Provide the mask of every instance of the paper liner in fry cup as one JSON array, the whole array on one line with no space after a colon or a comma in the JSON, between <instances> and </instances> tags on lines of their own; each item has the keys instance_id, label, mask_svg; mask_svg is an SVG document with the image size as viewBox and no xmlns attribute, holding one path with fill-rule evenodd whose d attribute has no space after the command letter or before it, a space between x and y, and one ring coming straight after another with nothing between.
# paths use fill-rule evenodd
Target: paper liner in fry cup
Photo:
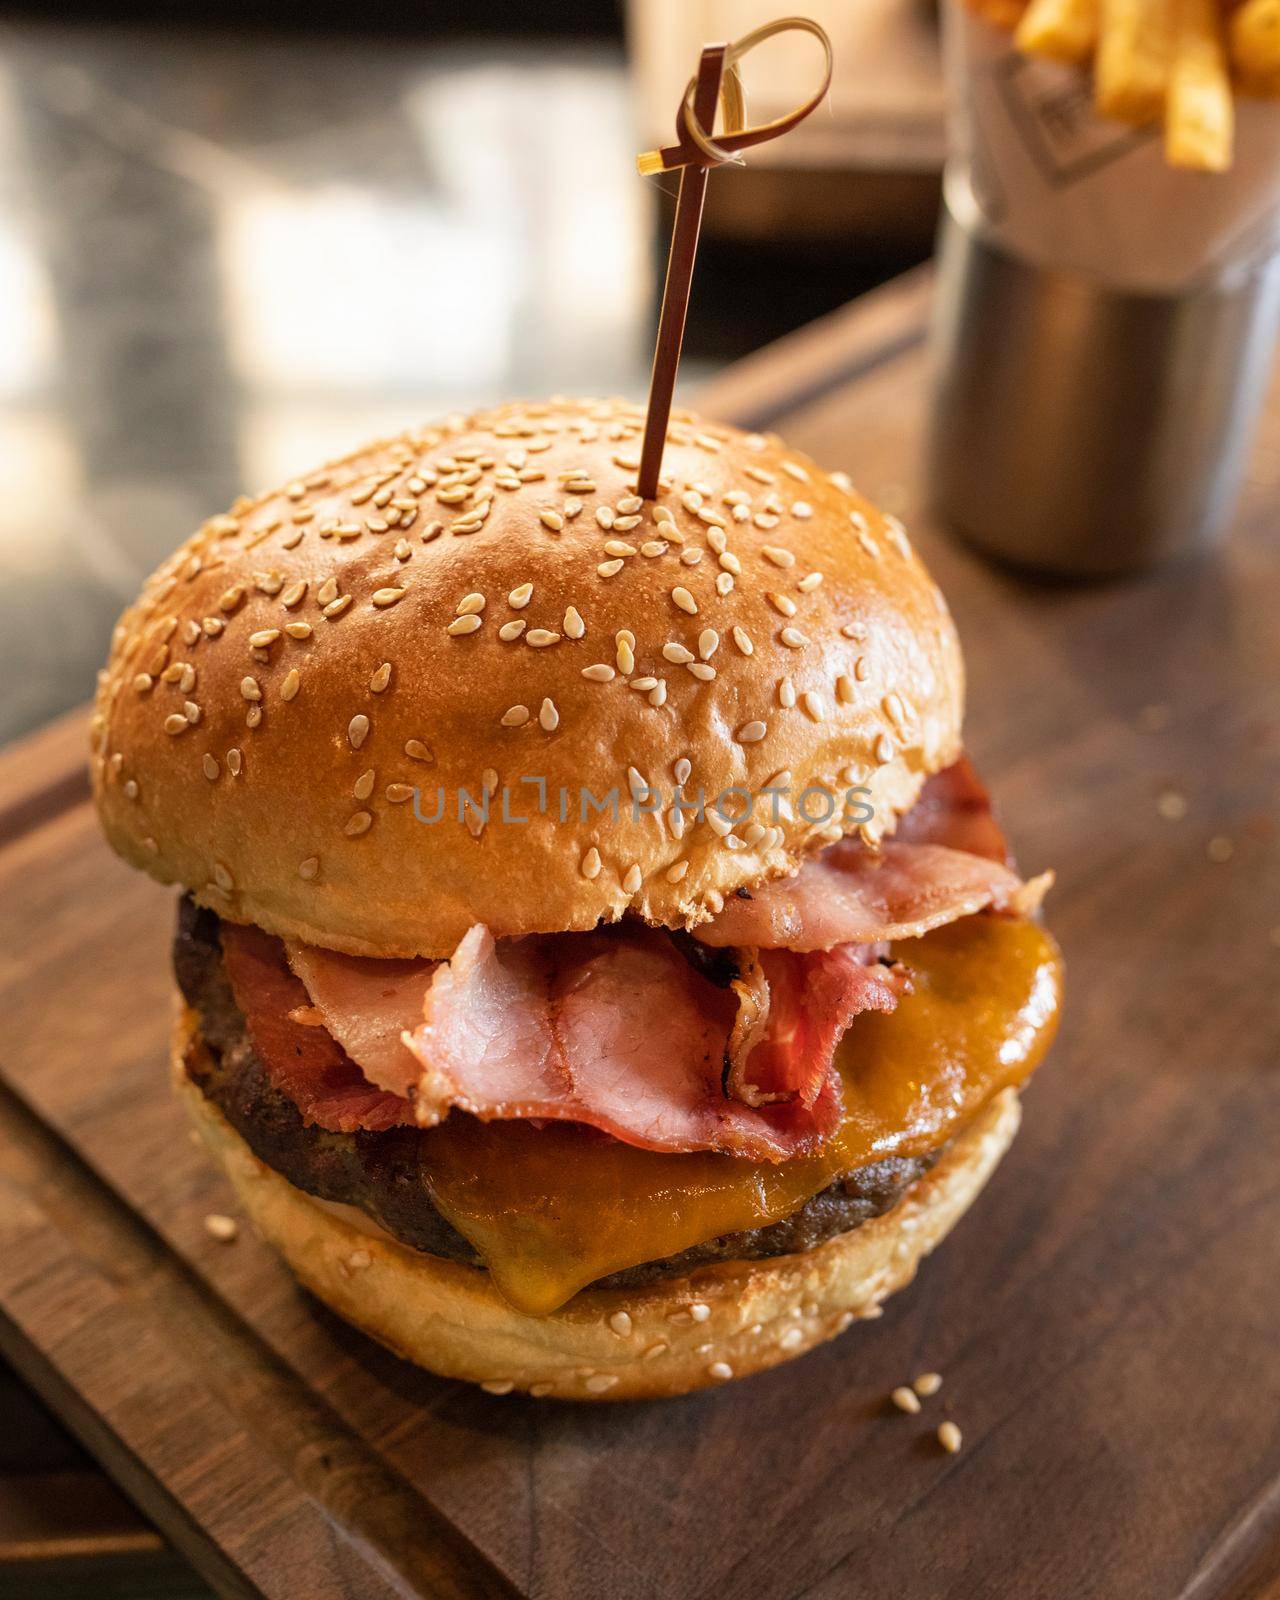
<instances>
[{"instance_id":1,"label":"paper liner in fry cup","mask_svg":"<svg viewBox=\"0 0 1280 1600\"><path fill-rule=\"evenodd\" d=\"M1138 129L1096 115L1092 101L1092 71L1024 55L1015 48L1010 33L972 14L961 0L946 0L945 53L951 108L950 182L966 180L988 235L1016 254L1037 263L1087 273L1124 290L1171 294L1197 287L1222 270L1257 262L1280 249L1280 102L1237 96L1235 156L1227 173L1211 174L1172 169L1165 160L1161 124Z\"/></svg>"}]
</instances>

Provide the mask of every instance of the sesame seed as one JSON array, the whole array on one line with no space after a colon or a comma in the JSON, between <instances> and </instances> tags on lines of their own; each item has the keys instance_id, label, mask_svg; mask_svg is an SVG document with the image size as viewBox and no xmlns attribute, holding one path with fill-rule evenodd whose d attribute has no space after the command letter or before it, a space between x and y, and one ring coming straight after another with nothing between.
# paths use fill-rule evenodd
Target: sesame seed
<instances>
[{"instance_id":1,"label":"sesame seed","mask_svg":"<svg viewBox=\"0 0 1280 1600\"><path fill-rule=\"evenodd\" d=\"M623 892L633 895L639 891L642 881L640 865L632 863L622 881Z\"/></svg>"},{"instance_id":2,"label":"sesame seed","mask_svg":"<svg viewBox=\"0 0 1280 1600\"><path fill-rule=\"evenodd\" d=\"M528 722L531 713L528 707L522 704L516 704L509 708L502 716L500 720L502 726L511 727L519 727Z\"/></svg>"},{"instance_id":3,"label":"sesame seed","mask_svg":"<svg viewBox=\"0 0 1280 1600\"><path fill-rule=\"evenodd\" d=\"M218 888L227 893L231 893L234 889L234 881L231 873L225 865L216 861L213 868L213 875L214 881Z\"/></svg>"},{"instance_id":4,"label":"sesame seed","mask_svg":"<svg viewBox=\"0 0 1280 1600\"><path fill-rule=\"evenodd\" d=\"M488 1380L480 1383L480 1388L485 1392L494 1396L506 1396L513 1392L515 1385L511 1380Z\"/></svg>"},{"instance_id":5,"label":"sesame seed","mask_svg":"<svg viewBox=\"0 0 1280 1600\"><path fill-rule=\"evenodd\" d=\"M790 709L796 705L796 691L791 680L785 677L779 681L778 690L779 702L783 708Z\"/></svg>"},{"instance_id":6,"label":"sesame seed","mask_svg":"<svg viewBox=\"0 0 1280 1600\"><path fill-rule=\"evenodd\" d=\"M691 675L703 682L713 681L717 675L716 669L708 664L703 662L692 661L687 664L687 669Z\"/></svg>"},{"instance_id":7,"label":"sesame seed","mask_svg":"<svg viewBox=\"0 0 1280 1600\"><path fill-rule=\"evenodd\" d=\"M643 502L638 496L628 495L619 499L616 504L616 509L623 514L633 514L639 512L643 509Z\"/></svg>"},{"instance_id":8,"label":"sesame seed","mask_svg":"<svg viewBox=\"0 0 1280 1600\"><path fill-rule=\"evenodd\" d=\"M304 859L299 865L298 874L303 880L310 881L316 877L319 869L319 861L317 857L312 856Z\"/></svg>"},{"instance_id":9,"label":"sesame seed","mask_svg":"<svg viewBox=\"0 0 1280 1600\"><path fill-rule=\"evenodd\" d=\"M800 1327L790 1327L781 1337L778 1342L783 1349L790 1349L795 1347L803 1341L804 1333Z\"/></svg>"},{"instance_id":10,"label":"sesame seed","mask_svg":"<svg viewBox=\"0 0 1280 1600\"><path fill-rule=\"evenodd\" d=\"M178 680L178 687L182 693L188 694L194 689L197 679L197 674L195 668L189 664L181 664Z\"/></svg>"},{"instance_id":11,"label":"sesame seed","mask_svg":"<svg viewBox=\"0 0 1280 1600\"><path fill-rule=\"evenodd\" d=\"M133 679L133 687L140 694L144 693L150 690L154 684L154 680L150 674L144 673L140 673Z\"/></svg>"},{"instance_id":12,"label":"sesame seed","mask_svg":"<svg viewBox=\"0 0 1280 1600\"><path fill-rule=\"evenodd\" d=\"M879 547L869 533L865 529L858 532L858 542L862 549L874 560L879 560L883 557Z\"/></svg>"},{"instance_id":13,"label":"sesame seed","mask_svg":"<svg viewBox=\"0 0 1280 1600\"><path fill-rule=\"evenodd\" d=\"M737 555L730 551L724 551L719 554L719 565L728 573L733 576L740 575L742 570L741 562Z\"/></svg>"},{"instance_id":14,"label":"sesame seed","mask_svg":"<svg viewBox=\"0 0 1280 1600\"><path fill-rule=\"evenodd\" d=\"M1225 835L1218 835L1210 838L1206 847L1206 852L1209 860L1218 864L1222 864L1228 861L1233 857L1235 849L1233 841Z\"/></svg>"},{"instance_id":15,"label":"sesame seed","mask_svg":"<svg viewBox=\"0 0 1280 1600\"><path fill-rule=\"evenodd\" d=\"M510 642L520 637L524 632L527 625L524 619L516 619L503 624L499 629L499 638L504 642Z\"/></svg>"},{"instance_id":16,"label":"sesame seed","mask_svg":"<svg viewBox=\"0 0 1280 1600\"><path fill-rule=\"evenodd\" d=\"M228 750L226 757L226 765L233 776L238 776L242 769L243 760L242 753L239 749L234 747Z\"/></svg>"},{"instance_id":17,"label":"sesame seed","mask_svg":"<svg viewBox=\"0 0 1280 1600\"><path fill-rule=\"evenodd\" d=\"M939 1443L948 1454L956 1454L962 1446L962 1434L960 1429L953 1421L947 1420L942 1423L937 1430L937 1438Z\"/></svg>"},{"instance_id":18,"label":"sesame seed","mask_svg":"<svg viewBox=\"0 0 1280 1600\"><path fill-rule=\"evenodd\" d=\"M734 626L732 630L732 637L737 648L744 656L751 656L754 652L754 644L746 630L739 626Z\"/></svg>"},{"instance_id":19,"label":"sesame seed","mask_svg":"<svg viewBox=\"0 0 1280 1600\"><path fill-rule=\"evenodd\" d=\"M703 553L701 549L694 547L690 547L681 551L679 558L682 564L689 566L696 566L701 562Z\"/></svg>"},{"instance_id":20,"label":"sesame seed","mask_svg":"<svg viewBox=\"0 0 1280 1600\"><path fill-rule=\"evenodd\" d=\"M609 578L617 574L622 568L624 564L622 558L614 558L599 564L596 569L599 576L603 578Z\"/></svg>"},{"instance_id":21,"label":"sesame seed","mask_svg":"<svg viewBox=\"0 0 1280 1600\"><path fill-rule=\"evenodd\" d=\"M720 637L716 630L709 628L700 633L698 643L698 653L702 660L707 661L713 656L720 643Z\"/></svg>"},{"instance_id":22,"label":"sesame seed","mask_svg":"<svg viewBox=\"0 0 1280 1600\"><path fill-rule=\"evenodd\" d=\"M666 541L656 540L649 540L640 546L640 554L649 558L661 557L670 546Z\"/></svg>"},{"instance_id":23,"label":"sesame seed","mask_svg":"<svg viewBox=\"0 0 1280 1600\"><path fill-rule=\"evenodd\" d=\"M434 757L429 748L421 741L415 738L411 738L404 744L404 752L410 759L425 763L434 763Z\"/></svg>"},{"instance_id":24,"label":"sesame seed","mask_svg":"<svg viewBox=\"0 0 1280 1600\"><path fill-rule=\"evenodd\" d=\"M550 698L544 698L540 707L538 720L544 731L553 732L559 725L559 712Z\"/></svg>"},{"instance_id":25,"label":"sesame seed","mask_svg":"<svg viewBox=\"0 0 1280 1600\"><path fill-rule=\"evenodd\" d=\"M798 520L807 520L813 516L813 508L807 501L797 500L792 504L791 511L793 516Z\"/></svg>"},{"instance_id":26,"label":"sesame seed","mask_svg":"<svg viewBox=\"0 0 1280 1600\"><path fill-rule=\"evenodd\" d=\"M347 734L352 750L359 750L367 738L371 726L369 717L361 713L352 717L348 725Z\"/></svg>"},{"instance_id":27,"label":"sesame seed","mask_svg":"<svg viewBox=\"0 0 1280 1600\"><path fill-rule=\"evenodd\" d=\"M474 632L482 626L482 620L480 616L475 614L465 614L455 618L447 627L446 632L453 636L463 636Z\"/></svg>"},{"instance_id":28,"label":"sesame seed","mask_svg":"<svg viewBox=\"0 0 1280 1600\"><path fill-rule=\"evenodd\" d=\"M612 539L605 542L604 549L607 554L614 557L628 557L636 554L637 550L635 546L622 540Z\"/></svg>"},{"instance_id":29,"label":"sesame seed","mask_svg":"<svg viewBox=\"0 0 1280 1600\"><path fill-rule=\"evenodd\" d=\"M246 676L241 680L240 689L242 697L248 701L260 701L262 697L260 687L255 679L251 676Z\"/></svg>"},{"instance_id":30,"label":"sesame seed","mask_svg":"<svg viewBox=\"0 0 1280 1600\"><path fill-rule=\"evenodd\" d=\"M854 666L854 676L857 681L864 682L869 678L870 670L869 663L865 657L860 657L856 659Z\"/></svg>"},{"instance_id":31,"label":"sesame seed","mask_svg":"<svg viewBox=\"0 0 1280 1600\"><path fill-rule=\"evenodd\" d=\"M628 687L641 692L649 692L657 687L659 681L656 677L646 676L632 679Z\"/></svg>"},{"instance_id":32,"label":"sesame seed","mask_svg":"<svg viewBox=\"0 0 1280 1600\"><path fill-rule=\"evenodd\" d=\"M368 769L357 779L353 789L353 797L359 800L367 800L372 793L375 782L375 769Z\"/></svg>"},{"instance_id":33,"label":"sesame seed","mask_svg":"<svg viewBox=\"0 0 1280 1600\"><path fill-rule=\"evenodd\" d=\"M711 1309L709 1305L703 1302L695 1302L689 1306L689 1315L694 1323L702 1323L708 1320L711 1314Z\"/></svg>"},{"instance_id":34,"label":"sesame seed","mask_svg":"<svg viewBox=\"0 0 1280 1600\"><path fill-rule=\"evenodd\" d=\"M789 648L803 648L810 642L807 636L799 629L792 627L786 627L781 630L779 637L782 643Z\"/></svg>"},{"instance_id":35,"label":"sesame seed","mask_svg":"<svg viewBox=\"0 0 1280 1600\"><path fill-rule=\"evenodd\" d=\"M559 512L553 509L548 508L542 510L539 514L539 519L542 524L551 531L558 532L563 530L565 522L564 516Z\"/></svg>"},{"instance_id":36,"label":"sesame seed","mask_svg":"<svg viewBox=\"0 0 1280 1600\"><path fill-rule=\"evenodd\" d=\"M921 1409L920 1401L913 1389L906 1386L899 1386L893 1390L890 1397L892 1402L900 1411L910 1414L918 1414Z\"/></svg>"},{"instance_id":37,"label":"sesame seed","mask_svg":"<svg viewBox=\"0 0 1280 1600\"><path fill-rule=\"evenodd\" d=\"M204 1218L204 1225L207 1233L214 1239L222 1243L230 1243L235 1241L239 1231L237 1222L231 1217L223 1214L211 1213Z\"/></svg>"},{"instance_id":38,"label":"sesame seed","mask_svg":"<svg viewBox=\"0 0 1280 1600\"><path fill-rule=\"evenodd\" d=\"M128 779L123 786L123 791L129 800L136 800L140 791L137 781L133 779Z\"/></svg>"},{"instance_id":39,"label":"sesame seed","mask_svg":"<svg viewBox=\"0 0 1280 1600\"><path fill-rule=\"evenodd\" d=\"M389 686L392 670L391 662L383 662L372 675L369 682L369 690L374 693L381 693Z\"/></svg>"},{"instance_id":40,"label":"sesame seed","mask_svg":"<svg viewBox=\"0 0 1280 1600\"><path fill-rule=\"evenodd\" d=\"M286 624L285 631L288 636L296 640L304 640L312 635L312 626L305 622L293 622Z\"/></svg>"},{"instance_id":41,"label":"sesame seed","mask_svg":"<svg viewBox=\"0 0 1280 1600\"><path fill-rule=\"evenodd\" d=\"M1160 794L1157 800L1157 809L1160 816L1166 820L1173 821L1181 820L1187 813L1188 805L1185 796L1173 790L1166 790Z\"/></svg>"},{"instance_id":42,"label":"sesame seed","mask_svg":"<svg viewBox=\"0 0 1280 1600\"><path fill-rule=\"evenodd\" d=\"M765 597L769 604L777 611L788 618L795 615L797 608L794 601L790 597L775 591L768 591Z\"/></svg>"},{"instance_id":43,"label":"sesame seed","mask_svg":"<svg viewBox=\"0 0 1280 1600\"><path fill-rule=\"evenodd\" d=\"M456 608L456 614L460 616L465 615L478 614L484 610L486 603L486 597L481 593L476 592L467 594L458 604Z\"/></svg>"},{"instance_id":44,"label":"sesame seed","mask_svg":"<svg viewBox=\"0 0 1280 1600\"><path fill-rule=\"evenodd\" d=\"M533 583L525 583L512 590L508 596L508 603L514 609L522 609L528 605L533 593Z\"/></svg>"},{"instance_id":45,"label":"sesame seed","mask_svg":"<svg viewBox=\"0 0 1280 1600\"><path fill-rule=\"evenodd\" d=\"M253 705L248 708L245 719L247 728L253 729L259 726L261 722L263 713L260 705Z\"/></svg>"},{"instance_id":46,"label":"sesame seed","mask_svg":"<svg viewBox=\"0 0 1280 1600\"><path fill-rule=\"evenodd\" d=\"M619 1380L617 1375L611 1374L596 1374L585 1379L585 1387L589 1393L602 1393L616 1385Z\"/></svg>"},{"instance_id":47,"label":"sesame seed","mask_svg":"<svg viewBox=\"0 0 1280 1600\"><path fill-rule=\"evenodd\" d=\"M185 716L180 713L175 713L166 717L163 724L163 728L166 734L173 736L183 733L189 728L190 724Z\"/></svg>"},{"instance_id":48,"label":"sesame seed","mask_svg":"<svg viewBox=\"0 0 1280 1600\"><path fill-rule=\"evenodd\" d=\"M576 640L582 638L586 632L585 623L580 614L574 606L570 605L565 611L563 623L563 631L566 637Z\"/></svg>"},{"instance_id":49,"label":"sesame seed","mask_svg":"<svg viewBox=\"0 0 1280 1600\"><path fill-rule=\"evenodd\" d=\"M722 1382L731 1380L734 1376L733 1369L729 1364L723 1361L715 1361L710 1364L707 1369L708 1376L714 1380Z\"/></svg>"},{"instance_id":50,"label":"sesame seed","mask_svg":"<svg viewBox=\"0 0 1280 1600\"><path fill-rule=\"evenodd\" d=\"M671 597L676 606L688 614L697 615L698 608L693 596L687 589L681 586L676 586L671 592Z\"/></svg>"},{"instance_id":51,"label":"sesame seed","mask_svg":"<svg viewBox=\"0 0 1280 1600\"><path fill-rule=\"evenodd\" d=\"M205 753L202 759L202 770L209 781L216 781L220 774L221 769L218 761L211 753Z\"/></svg>"},{"instance_id":52,"label":"sesame seed","mask_svg":"<svg viewBox=\"0 0 1280 1600\"><path fill-rule=\"evenodd\" d=\"M243 588L236 586L225 591L220 598L218 604L220 609L225 613L229 613L235 610L242 600L244 593Z\"/></svg>"},{"instance_id":53,"label":"sesame seed","mask_svg":"<svg viewBox=\"0 0 1280 1600\"><path fill-rule=\"evenodd\" d=\"M875 758L879 764L884 765L893 759L894 751L894 745L892 740L887 734L882 732L876 739L873 751Z\"/></svg>"},{"instance_id":54,"label":"sesame seed","mask_svg":"<svg viewBox=\"0 0 1280 1600\"><path fill-rule=\"evenodd\" d=\"M281 684L280 693L281 699L287 702L292 700L298 693L300 686L300 675L297 669L290 669Z\"/></svg>"},{"instance_id":55,"label":"sesame seed","mask_svg":"<svg viewBox=\"0 0 1280 1600\"><path fill-rule=\"evenodd\" d=\"M770 486L776 482L775 476L764 469L753 464L746 464L742 469L746 476L759 483Z\"/></svg>"},{"instance_id":56,"label":"sesame seed","mask_svg":"<svg viewBox=\"0 0 1280 1600\"><path fill-rule=\"evenodd\" d=\"M597 524L605 531L612 529L614 522L614 512L611 506L603 505L596 509L595 517Z\"/></svg>"},{"instance_id":57,"label":"sesame seed","mask_svg":"<svg viewBox=\"0 0 1280 1600\"><path fill-rule=\"evenodd\" d=\"M687 648L675 642L669 642L663 646L662 653L664 659L674 664L683 665L693 662L695 658Z\"/></svg>"},{"instance_id":58,"label":"sesame seed","mask_svg":"<svg viewBox=\"0 0 1280 1600\"><path fill-rule=\"evenodd\" d=\"M555 644L561 638L560 634L546 629L535 628L528 630L525 636L526 643L536 649L546 648Z\"/></svg>"},{"instance_id":59,"label":"sesame seed","mask_svg":"<svg viewBox=\"0 0 1280 1600\"><path fill-rule=\"evenodd\" d=\"M760 720L752 720L743 725L736 734L737 741L742 744L759 742L764 739L767 733L767 724Z\"/></svg>"},{"instance_id":60,"label":"sesame seed","mask_svg":"<svg viewBox=\"0 0 1280 1600\"><path fill-rule=\"evenodd\" d=\"M608 1319L610 1328L618 1337L623 1338L629 1337L633 1330L632 1317L625 1311L616 1311Z\"/></svg>"},{"instance_id":61,"label":"sesame seed","mask_svg":"<svg viewBox=\"0 0 1280 1600\"><path fill-rule=\"evenodd\" d=\"M385 798L392 804L400 804L409 800L414 792L411 786L401 783L390 783L384 791Z\"/></svg>"},{"instance_id":62,"label":"sesame seed","mask_svg":"<svg viewBox=\"0 0 1280 1600\"><path fill-rule=\"evenodd\" d=\"M809 593L819 587L823 581L823 574L819 571L813 571L808 574L797 584L797 588L800 592Z\"/></svg>"},{"instance_id":63,"label":"sesame seed","mask_svg":"<svg viewBox=\"0 0 1280 1600\"><path fill-rule=\"evenodd\" d=\"M325 606L322 613L326 619L332 619L342 614L351 605L351 595L342 595Z\"/></svg>"},{"instance_id":64,"label":"sesame seed","mask_svg":"<svg viewBox=\"0 0 1280 1600\"><path fill-rule=\"evenodd\" d=\"M590 880L594 880L600 873L602 864L598 850L592 845L583 856L580 867L583 876Z\"/></svg>"},{"instance_id":65,"label":"sesame seed","mask_svg":"<svg viewBox=\"0 0 1280 1600\"><path fill-rule=\"evenodd\" d=\"M682 786L688 783L692 773L691 761L687 757L683 757L674 762L673 773L678 784Z\"/></svg>"},{"instance_id":66,"label":"sesame seed","mask_svg":"<svg viewBox=\"0 0 1280 1600\"><path fill-rule=\"evenodd\" d=\"M371 826L373 821L372 814L365 810L354 812L344 826L344 834L349 837L357 837L367 832Z\"/></svg>"},{"instance_id":67,"label":"sesame seed","mask_svg":"<svg viewBox=\"0 0 1280 1600\"><path fill-rule=\"evenodd\" d=\"M836 691L838 702L845 704L853 704L857 693L853 681L848 675L841 674L836 681Z\"/></svg>"},{"instance_id":68,"label":"sesame seed","mask_svg":"<svg viewBox=\"0 0 1280 1600\"><path fill-rule=\"evenodd\" d=\"M606 663L596 663L582 669L581 676L588 680L602 683L610 681L616 676L615 669Z\"/></svg>"},{"instance_id":69,"label":"sesame seed","mask_svg":"<svg viewBox=\"0 0 1280 1600\"><path fill-rule=\"evenodd\" d=\"M782 464L783 471L796 480L802 482L809 482L809 473L797 463L785 460Z\"/></svg>"},{"instance_id":70,"label":"sesame seed","mask_svg":"<svg viewBox=\"0 0 1280 1600\"><path fill-rule=\"evenodd\" d=\"M336 578L329 577L321 586L317 592L317 603L323 607L335 599L338 594L338 587Z\"/></svg>"},{"instance_id":71,"label":"sesame seed","mask_svg":"<svg viewBox=\"0 0 1280 1600\"><path fill-rule=\"evenodd\" d=\"M937 1393L942 1386L943 1380L941 1375L936 1372L926 1372L916 1377L913 1383L913 1388L919 1396L927 1398Z\"/></svg>"},{"instance_id":72,"label":"sesame seed","mask_svg":"<svg viewBox=\"0 0 1280 1600\"><path fill-rule=\"evenodd\" d=\"M280 637L280 630L272 628L255 631L249 637L248 644L255 649L266 649Z\"/></svg>"},{"instance_id":73,"label":"sesame seed","mask_svg":"<svg viewBox=\"0 0 1280 1600\"><path fill-rule=\"evenodd\" d=\"M673 884L679 883L687 875L689 864L687 860L683 859L670 866L665 874L667 881Z\"/></svg>"}]
</instances>

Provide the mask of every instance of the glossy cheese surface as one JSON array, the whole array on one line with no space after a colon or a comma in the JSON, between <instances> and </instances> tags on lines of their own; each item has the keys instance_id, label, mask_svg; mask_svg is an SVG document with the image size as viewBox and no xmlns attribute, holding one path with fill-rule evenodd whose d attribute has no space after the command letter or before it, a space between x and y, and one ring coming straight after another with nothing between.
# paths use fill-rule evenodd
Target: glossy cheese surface
<instances>
[{"instance_id":1,"label":"glossy cheese surface","mask_svg":"<svg viewBox=\"0 0 1280 1600\"><path fill-rule=\"evenodd\" d=\"M892 1014L863 1013L854 1020L836 1051L844 1089L844 1116L840 1129L815 1153L774 1165L710 1153L668 1155L637 1149L577 1125L479 1121L456 1113L423 1139L423 1175L436 1207L481 1254L498 1289L517 1310L536 1316L554 1311L585 1286L616 1271L666 1257L713 1238L782 1220L845 1173L890 1156L920 1155L939 1146L1000 1089L1023 1082L1045 1054L1056 1028L1061 992L1061 957L1050 935L1038 923L978 914L892 948L894 957L912 971L912 988Z\"/></svg>"}]
</instances>

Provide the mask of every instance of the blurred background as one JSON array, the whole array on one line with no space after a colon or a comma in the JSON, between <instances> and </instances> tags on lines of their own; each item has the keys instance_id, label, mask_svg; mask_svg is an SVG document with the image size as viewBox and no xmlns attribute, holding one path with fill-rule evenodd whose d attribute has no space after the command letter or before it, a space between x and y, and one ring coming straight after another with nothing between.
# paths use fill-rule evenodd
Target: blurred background
<instances>
[{"instance_id":1,"label":"blurred background","mask_svg":"<svg viewBox=\"0 0 1280 1600\"><path fill-rule=\"evenodd\" d=\"M148 571L209 513L354 444L454 408L555 392L645 394L675 177L639 179L635 154L669 138L677 103L703 39L738 36L787 8L762 0L428 0L423 4L194 0L175 6L59 0L0 10L0 743L86 700L116 617ZM686 394L718 367L916 263L932 249L944 149L936 7L923 0L805 0L834 38L838 71L828 111L713 180L681 377ZM9 1373L0 1375L0 1596L198 1594L202 1587ZM807 96L819 63L808 40L772 43L746 70L752 118L773 116Z\"/></svg>"},{"instance_id":2,"label":"blurred background","mask_svg":"<svg viewBox=\"0 0 1280 1600\"><path fill-rule=\"evenodd\" d=\"M177 6L59 0L0 12L0 742L86 699L116 616L154 564L209 513L357 443L453 408L555 392L644 396L675 176L639 179L635 154L670 137L676 106L703 39L736 36L785 9L764 0L426 0L425 4L196 0ZM921 259L932 247L944 146L936 7L925 0L810 0L805 9L832 33L839 70L827 111L713 179L682 374L685 393L714 369ZM774 115L808 96L818 67L816 46L802 38L771 42L746 68L751 117Z\"/></svg>"}]
</instances>

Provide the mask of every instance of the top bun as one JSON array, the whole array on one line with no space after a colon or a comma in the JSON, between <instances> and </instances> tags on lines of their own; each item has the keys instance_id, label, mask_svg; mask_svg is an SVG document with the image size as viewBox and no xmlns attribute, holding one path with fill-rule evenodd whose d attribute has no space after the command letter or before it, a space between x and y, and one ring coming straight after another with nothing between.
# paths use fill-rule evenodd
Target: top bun
<instances>
[{"instance_id":1,"label":"top bun","mask_svg":"<svg viewBox=\"0 0 1280 1600\"><path fill-rule=\"evenodd\" d=\"M643 410L620 402L554 400L463 416L371 446L208 521L146 584L117 628L94 714L94 791L108 839L125 858L232 919L352 954L447 957L475 921L501 936L588 928L629 911L666 926L695 926L737 889L793 870L803 854L855 828L874 842L959 749L964 675L950 614L898 523L781 441L674 414L656 502L634 497ZM663 814L632 814L632 789L641 781L662 794ZM707 816L670 815L679 782L691 807L704 790ZM771 781L790 798L760 793Z\"/></svg>"}]
</instances>

